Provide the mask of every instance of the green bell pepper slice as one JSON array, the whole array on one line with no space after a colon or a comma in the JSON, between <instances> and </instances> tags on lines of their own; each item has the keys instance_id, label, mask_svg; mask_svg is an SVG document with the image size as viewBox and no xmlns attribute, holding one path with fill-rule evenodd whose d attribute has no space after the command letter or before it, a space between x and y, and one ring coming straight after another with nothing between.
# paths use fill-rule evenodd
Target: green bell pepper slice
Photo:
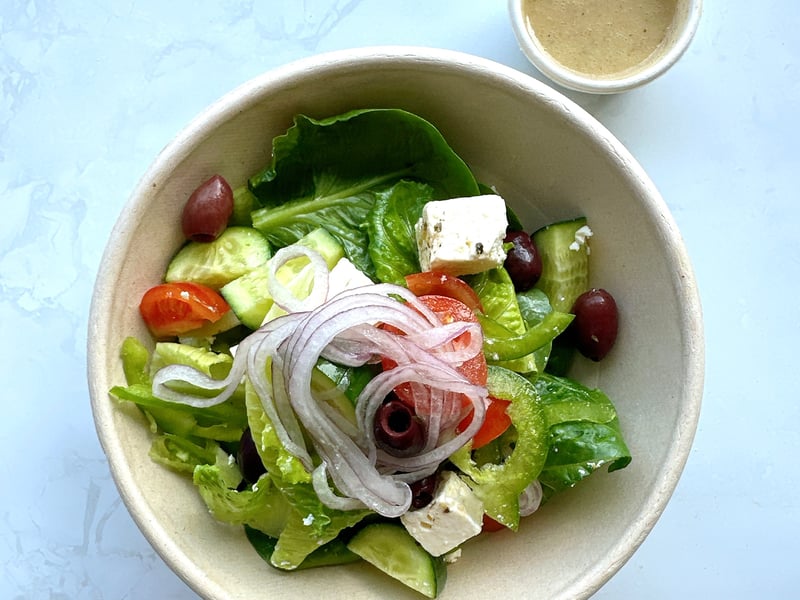
<instances>
[{"instance_id":1,"label":"green bell pepper slice","mask_svg":"<svg viewBox=\"0 0 800 600\"><path fill-rule=\"evenodd\" d=\"M484 353L487 359L493 362L510 360L525 356L537 350L554 339L567 328L574 318L572 314L553 311L546 315L540 323L522 333L514 333L493 320L478 313L478 319L484 332Z\"/></svg>"},{"instance_id":2,"label":"green bell pepper slice","mask_svg":"<svg viewBox=\"0 0 800 600\"><path fill-rule=\"evenodd\" d=\"M511 402L507 410L516 433L516 441L512 452L501 464L491 463L479 465L473 460L471 441L451 456L452 463L468 477L467 482L484 504L485 514L514 531L519 526L519 496L539 475L545 463L548 451L547 425L537 392L533 384L519 374L499 366L490 365L487 386L490 396Z\"/></svg>"}]
</instances>

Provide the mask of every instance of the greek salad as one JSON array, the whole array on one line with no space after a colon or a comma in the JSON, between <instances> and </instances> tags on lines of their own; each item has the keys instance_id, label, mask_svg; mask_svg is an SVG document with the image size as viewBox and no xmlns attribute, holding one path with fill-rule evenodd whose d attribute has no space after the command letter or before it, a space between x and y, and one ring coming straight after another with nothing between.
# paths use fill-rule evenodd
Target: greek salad
<instances>
[{"instance_id":1,"label":"greek salad","mask_svg":"<svg viewBox=\"0 0 800 600\"><path fill-rule=\"evenodd\" d=\"M631 462L613 403L602 391L588 388L567 375L571 360L600 360L613 349L618 327L617 304L609 291L589 287L591 226L583 216L546 225L529 234L502 196L478 180L430 122L400 109L364 109L319 120L299 115L286 133L272 140L272 162L236 189L220 173L201 183L186 202L179 224L187 241L170 260L162 282L146 291L138 309L153 339L126 338L120 351L127 384L112 388L111 397L140 406L153 434L151 459L191 479L214 519L242 527L255 550L273 567L285 571L365 561L429 598L442 592L448 565L457 560L466 541L502 528L517 530L521 519L598 469L617 470Z\"/></svg>"}]
</instances>

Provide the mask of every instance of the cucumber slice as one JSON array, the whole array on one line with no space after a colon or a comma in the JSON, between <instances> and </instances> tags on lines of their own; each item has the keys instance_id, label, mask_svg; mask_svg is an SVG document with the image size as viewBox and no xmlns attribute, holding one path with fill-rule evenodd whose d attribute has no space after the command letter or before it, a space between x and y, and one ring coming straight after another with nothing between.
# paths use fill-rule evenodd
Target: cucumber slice
<instances>
[{"instance_id":1,"label":"cucumber slice","mask_svg":"<svg viewBox=\"0 0 800 600\"><path fill-rule=\"evenodd\" d=\"M223 286L220 292L242 323L253 330L259 328L273 305L273 300L267 289L267 276L269 268L269 261L246 273ZM344 255L344 249L336 239L323 228L317 228L296 242L317 251L325 260L330 270ZM311 270L304 268L310 263L306 257L298 257L286 262L276 273L279 280L299 296L311 283Z\"/></svg>"},{"instance_id":2,"label":"cucumber slice","mask_svg":"<svg viewBox=\"0 0 800 600\"><path fill-rule=\"evenodd\" d=\"M266 262L271 257L271 250L265 237L258 231L249 227L229 227L213 242L189 242L177 253L168 266L165 277L166 282L186 281L198 283L217 289Z\"/></svg>"},{"instance_id":3,"label":"cucumber slice","mask_svg":"<svg viewBox=\"0 0 800 600\"><path fill-rule=\"evenodd\" d=\"M259 207L257 199L249 189L247 184L233 190L233 211L229 220L229 226L252 226L251 212Z\"/></svg>"},{"instance_id":4,"label":"cucumber slice","mask_svg":"<svg viewBox=\"0 0 800 600\"><path fill-rule=\"evenodd\" d=\"M542 274L535 287L540 289L547 295L554 310L559 312L570 313L577 297L589 288L589 248L585 238L591 235L585 216L571 220L557 222L536 231L532 237L542 257Z\"/></svg>"},{"instance_id":5,"label":"cucumber slice","mask_svg":"<svg viewBox=\"0 0 800 600\"><path fill-rule=\"evenodd\" d=\"M355 535L347 545L348 549L387 574L413 589L430 598L435 598L443 589L446 578L446 567L442 557L434 557L424 550L402 525L391 523L374 523L365 527Z\"/></svg>"}]
</instances>

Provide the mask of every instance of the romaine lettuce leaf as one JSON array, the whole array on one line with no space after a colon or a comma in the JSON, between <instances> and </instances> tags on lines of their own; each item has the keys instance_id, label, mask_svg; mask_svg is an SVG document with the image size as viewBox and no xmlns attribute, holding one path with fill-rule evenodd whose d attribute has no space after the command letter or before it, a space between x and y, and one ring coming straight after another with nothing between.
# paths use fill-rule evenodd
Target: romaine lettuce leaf
<instances>
[{"instance_id":1,"label":"romaine lettuce leaf","mask_svg":"<svg viewBox=\"0 0 800 600\"><path fill-rule=\"evenodd\" d=\"M348 549L345 541L338 537L316 549L303 560L296 570L300 570L319 567L346 564L360 561L362 558ZM277 538L269 536L251 527L245 526L245 530L248 540L262 559L269 563L277 543Z\"/></svg>"},{"instance_id":2,"label":"romaine lettuce leaf","mask_svg":"<svg viewBox=\"0 0 800 600\"><path fill-rule=\"evenodd\" d=\"M544 373L539 375L533 383L539 395L549 432L550 448L540 477L546 500L558 492L571 487L593 472L606 466L609 472L623 468L631 462L631 455L625 443L614 406L607 396L599 389L591 389L570 379Z\"/></svg>"},{"instance_id":3,"label":"romaine lettuce leaf","mask_svg":"<svg viewBox=\"0 0 800 600\"><path fill-rule=\"evenodd\" d=\"M115 386L110 391L111 396L119 400L134 402L151 418L154 432L158 430L187 438L202 438L223 441L238 441L247 425L246 415L242 407L229 400L215 406L204 408L195 408L162 400L153 396L150 385L135 384L130 386Z\"/></svg>"},{"instance_id":4,"label":"romaine lettuce leaf","mask_svg":"<svg viewBox=\"0 0 800 600\"><path fill-rule=\"evenodd\" d=\"M274 550L269 562L275 567L286 570L293 570L299 567L308 556L322 546L332 541L344 530L353 526L372 513L370 510L342 511L331 509L322 504L311 486L305 483L291 486L284 486L282 490L293 507L286 524L279 536Z\"/></svg>"},{"instance_id":5,"label":"romaine lettuce leaf","mask_svg":"<svg viewBox=\"0 0 800 600\"><path fill-rule=\"evenodd\" d=\"M122 363L124 376L128 385L140 384L145 385L151 383L150 370L150 352L137 338L129 336L125 338L121 347L120 356Z\"/></svg>"},{"instance_id":6,"label":"romaine lettuce leaf","mask_svg":"<svg viewBox=\"0 0 800 600\"><path fill-rule=\"evenodd\" d=\"M165 366L175 364L188 365L215 379L224 379L230 371L233 361L230 355L213 352L205 348L173 342L157 342L151 360L151 373L154 373Z\"/></svg>"},{"instance_id":7,"label":"romaine lettuce leaf","mask_svg":"<svg viewBox=\"0 0 800 600\"><path fill-rule=\"evenodd\" d=\"M221 449L215 441L207 439L196 440L167 433L163 433L156 436L153 441L149 453L152 460L177 472L191 475L198 465L215 464Z\"/></svg>"},{"instance_id":8,"label":"romaine lettuce leaf","mask_svg":"<svg viewBox=\"0 0 800 600\"><path fill-rule=\"evenodd\" d=\"M118 400L132 402L140 407L148 419L153 433L164 432L199 444L198 438L222 441L238 441L247 425L247 420L242 395L237 395L218 405L206 408L196 408L159 399L152 394L152 385L150 376L151 364L156 362L142 343L132 336L123 341L121 357L128 386L115 386L110 391L110 395ZM179 344L165 346L168 351L159 355L159 361L166 365L167 357L187 359L182 363L197 367L204 364L207 372L215 369L210 364L218 364L213 352ZM215 373L219 375L228 372L230 365ZM185 353L174 346L188 349ZM160 455L162 450L155 449L156 454Z\"/></svg>"},{"instance_id":9,"label":"romaine lettuce leaf","mask_svg":"<svg viewBox=\"0 0 800 600\"><path fill-rule=\"evenodd\" d=\"M478 186L470 170L448 145L436 128L420 117L398 109L357 110L319 121L300 114L285 134L273 139L272 163L249 180L249 185L262 207L252 213L253 226L263 232L274 246L282 247L296 241L314 228L322 225L342 243L347 257L361 270L374 278L376 271L367 251L368 243L364 222L375 201L375 191L384 190L401 179L411 179L431 185L435 199L477 195Z\"/></svg>"},{"instance_id":10,"label":"romaine lettuce leaf","mask_svg":"<svg viewBox=\"0 0 800 600\"><path fill-rule=\"evenodd\" d=\"M270 560L271 564L280 569L295 570L313 551L337 537L341 531L356 524L372 512L368 510L344 511L335 510L323 505L314 491L310 475L299 460L286 450L277 436L271 421L263 410L260 400L250 385L246 383L246 403L252 438L267 470L267 476L275 487L281 492L291 507L285 526L275 535L278 539Z\"/></svg>"},{"instance_id":11,"label":"romaine lettuce leaf","mask_svg":"<svg viewBox=\"0 0 800 600\"><path fill-rule=\"evenodd\" d=\"M252 438L263 463L273 480L278 479L288 484L299 484L306 483L310 485L311 476L299 459L287 451L280 441L271 421L262 408L260 400L247 379L245 385L245 400L248 420Z\"/></svg>"},{"instance_id":12,"label":"romaine lettuce leaf","mask_svg":"<svg viewBox=\"0 0 800 600\"><path fill-rule=\"evenodd\" d=\"M239 491L231 487L232 481L226 477L222 466L216 464L212 465L198 465L194 471L193 481L211 513L217 520L235 525L247 525L271 536L278 536L285 526L292 509L281 492L273 484L269 477L264 476L251 488Z\"/></svg>"},{"instance_id":13,"label":"romaine lettuce leaf","mask_svg":"<svg viewBox=\"0 0 800 600\"><path fill-rule=\"evenodd\" d=\"M424 184L403 180L386 190L376 194L375 204L367 215L366 226L369 238L368 253L375 267L378 280L399 285L405 285L404 275L420 272L420 268L416 238L415 225L421 216L424 204L433 198L433 188Z\"/></svg>"}]
</instances>

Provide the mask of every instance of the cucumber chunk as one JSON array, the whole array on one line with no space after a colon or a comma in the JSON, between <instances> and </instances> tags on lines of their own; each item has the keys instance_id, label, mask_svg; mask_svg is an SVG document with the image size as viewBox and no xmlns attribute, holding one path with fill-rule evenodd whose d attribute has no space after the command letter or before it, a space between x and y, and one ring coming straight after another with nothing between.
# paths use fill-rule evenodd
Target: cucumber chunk
<instances>
[{"instance_id":1,"label":"cucumber chunk","mask_svg":"<svg viewBox=\"0 0 800 600\"><path fill-rule=\"evenodd\" d=\"M166 282L186 281L198 283L217 289L266 262L271 257L271 250L265 237L258 231L249 227L229 227L213 242L190 242L180 249L168 266L165 277Z\"/></svg>"},{"instance_id":2,"label":"cucumber chunk","mask_svg":"<svg viewBox=\"0 0 800 600\"><path fill-rule=\"evenodd\" d=\"M547 295L553 309L559 312L570 313L577 297L589 288L589 248L585 238L591 235L585 216L571 220L557 222L536 231L532 237L542 257L542 274L535 287L540 289Z\"/></svg>"},{"instance_id":3,"label":"cucumber chunk","mask_svg":"<svg viewBox=\"0 0 800 600\"><path fill-rule=\"evenodd\" d=\"M387 574L413 589L430 598L435 598L443 589L446 578L446 567L442 557L434 557L424 550L402 525L391 523L374 523L365 527L354 536L347 545L348 549Z\"/></svg>"},{"instance_id":4,"label":"cucumber chunk","mask_svg":"<svg viewBox=\"0 0 800 600\"><path fill-rule=\"evenodd\" d=\"M273 299L267 289L267 276L269 268L269 261L246 273L223 286L220 292L242 323L253 330L260 327L265 317L273 306ZM344 255L344 249L334 237L323 228L318 228L296 242L317 251L325 260L330 270ZM310 263L306 257L299 257L288 261L278 269L276 275L280 282L291 289L298 297L302 297L302 293L311 283L311 270L304 268Z\"/></svg>"},{"instance_id":5,"label":"cucumber chunk","mask_svg":"<svg viewBox=\"0 0 800 600\"><path fill-rule=\"evenodd\" d=\"M245 226L252 227L252 222L251 214L258 206L258 201L246 184L233 191L233 211L229 220L228 226Z\"/></svg>"}]
</instances>

